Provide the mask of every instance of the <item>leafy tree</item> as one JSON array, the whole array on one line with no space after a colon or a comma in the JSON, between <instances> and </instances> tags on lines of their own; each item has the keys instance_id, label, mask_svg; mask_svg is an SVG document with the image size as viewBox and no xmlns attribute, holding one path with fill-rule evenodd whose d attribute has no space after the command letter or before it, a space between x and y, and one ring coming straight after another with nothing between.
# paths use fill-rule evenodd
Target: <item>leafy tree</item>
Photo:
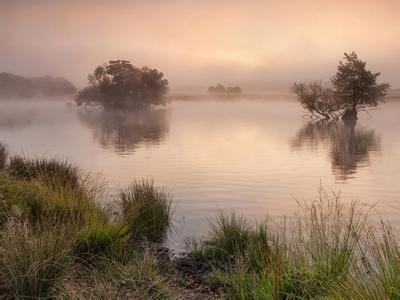
<instances>
[{"instance_id":1,"label":"leafy tree","mask_svg":"<svg viewBox=\"0 0 400 300\"><path fill-rule=\"evenodd\" d=\"M386 83L378 84L377 79L381 73L374 73L366 68L366 63L358 58L355 52L348 54L344 53L344 61L340 61L337 72L331 79L331 83L332 87L324 87L320 82L307 85L303 83L295 83L292 89L293 92L297 94L299 100L305 109L310 113L312 117L316 116L327 119L333 118L336 119L341 116L343 120L357 120L357 111L378 106L385 98L390 85Z\"/></svg>"},{"instance_id":2,"label":"leafy tree","mask_svg":"<svg viewBox=\"0 0 400 300\"><path fill-rule=\"evenodd\" d=\"M218 84L214 87L215 86L210 86L208 89L208 93L223 94L240 94L242 91L240 87L238 86L233 87L229 87L225 88L224 85L220 84Z\"/></svg>"},{"instance_id":3,"label":"leafy tree","mask_svg":"<svg viewBox=\"0 0 400 300\"><path fill-rule=\"evenodd\" d=\"M238 86L234 86L236 87L227 87L227 93L234 94L240 94L242 93L242 89Z\"/></svg>"},{"instance_id":4,"label":"leafy tree","mask_svg":"<svg viewBox=\"0 0 400 300\"><path fill-rule=\"evenodd\" d=\"M214 88L214 86L210 86L208 89L208 93L226 93L226 91L225 87L221 84L217 84Z\"/></svg>"},{"instance_id":5,"label":"leafy tree","mask_svg":"<svg viewBox=\"0 0 400 300\"><path fill-rule=\"evenodd\" d=\"M386 83L380 84L377 83L377 79L380 75L380 73L373 73L369 70L366 69L366 63L358 58L355 52L349 54L345 53L345 62L341 61L340 60L336 75L331 80L334 88L335 96L341 104L341 109L348 113L352 113L356 115L358 110L361 110L370 107L374 107L378 106L380 102L383 102L388 90L390 86Z\"/></svg>"},{"instance_id":6,"label":"leafy tree","mask_svg":"<svg viewBox=\"0 0 400 300\"><path fill-rule=\"evenodd\" d=\"M160 105L164 104L164 100L163 96L168 92L168 82L164 77L163 73L159 72L158 70L147 67L138 68L132 65L129 61L123 60L115 60L96 68L93 73L88 75L89 86L80 91L76 99L77 105L97 105L106 108L118 109L143 108L153 105Z\"/></svg>"}]
</instances>

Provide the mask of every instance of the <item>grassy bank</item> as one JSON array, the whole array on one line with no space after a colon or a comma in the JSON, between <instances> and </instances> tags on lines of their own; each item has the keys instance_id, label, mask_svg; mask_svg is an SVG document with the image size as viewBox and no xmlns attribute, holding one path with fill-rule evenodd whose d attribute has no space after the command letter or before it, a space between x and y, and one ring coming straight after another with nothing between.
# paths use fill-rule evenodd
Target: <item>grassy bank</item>
<instances>
[{"instance_id":1,"label":"grassy bank","mask_svg":"<svg viewBox=\"0 0 400 300\"><path fill-rule=\"evenodd\" d=\"M100 188L94 180L85 175L76 167L65 161L26 158L8 155L5 146L0 146L0 295L9 298L71 298L75 299L102 298L166 298L169 294L161 269L162 265L157 260L143 245L147 241L157 238L157 242L161 242L170 223L170 201L166 194L149 182L137 182L125 190L123 190L117 204L123 208L119 216L110 218L106 210L100 205L98 197Z\"/></svg>"},{"instance_id":2,"label":"grassy bank","mask_svg":"<svg viewBox=\"0 0 400 300\"><path fill-rule=\"evenodd\" d=\"M247 220L234 214L228 215L221 213L211 224L211 232L204 240L195 242L190 245L192 255L208 264L212 271L204 280L212 287L223 291L225 297L231 299L400 299L400 257L399 246L392 228L383 222L377 227L369 226L368 221L368 214L371 208L356 201L344 206L337 195L320 190L319 198L310 204L299 204L298 214L279 225L267 221L251 226Z\"/></svg>"},{"instance_id":3,"label":"grassy bank","mask_svg":"<svg viewBox=\"0 0 400 300\"><path fill-rule=\"evenodd\" d=\"M154 250L156 245L162 244L171 226L172 209L170 197L164 190L147 181L138 181L121 190L115 200L120 209L117 216L109 214L99 200L101 186L76 167L65 161L26 158L9 155L6 148L0 144L0 298L57 298L80 299L157 298L203 299L207 298L246 299L400 299L400 256L398 243L391 227L384 223L377 227L369 225L368 216L371 208L355 201L345 205L337 195L322 190L315 201L300 204L297 213L279 224L266 221L253 224L241 215L221 213L211 221L209 236L189 242L187 255L174 261L161 257ZM206 292L200 295L192 290L200 287Z\"/></svg>"}]
</instances>

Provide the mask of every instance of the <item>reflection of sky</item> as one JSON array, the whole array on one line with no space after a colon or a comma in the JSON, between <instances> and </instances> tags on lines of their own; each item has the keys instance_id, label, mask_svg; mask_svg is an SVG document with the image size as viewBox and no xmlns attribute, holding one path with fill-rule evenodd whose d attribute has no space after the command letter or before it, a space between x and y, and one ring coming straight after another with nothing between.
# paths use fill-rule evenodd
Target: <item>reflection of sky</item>
<instances>
[{"instance_id":1,"label":"reflection of sky","mask_svg":"<svg viewBox=\"0 0 400 300\"><path fill-rule=\"evenodd\" d=\"M372 112L370 118L365 114L360 116L359 127L374 131L381 141L379 152L371 148L368 154L369 163L360 167L346 183L338 182L332 171L332 158L327 144L309 151L309 149L293 150L291 143L299 130L307 122L301 119L301 109L297 103L283 99L275 101L177 101L170 104L167 121L168 133L156 143L138 142L134 152L118 153L114 147L104 148L94 134L95 128L85 125L78 117L75 109L69 109L62 103L53 102L37 109L34 104L9 105L1 103L1 116L21 113L26 110L35 111L29 123L11 127L0 125L0 139L8 144L12 151L33 156L45 155L68 158L86 170L102 173L113 187L126 184L137 178L153 178L157 184L165 186L173 195L176 203L175 219L179 225L177 229L183 236L206 232L209 218L219 209L237 210L254 219L262 218L268 213L274 217L291 214L297 205L293 197L315 200L320 183L336 191L341 191L345 199L357 198L366 203L378 203L378 208L392 220L400 226L398 198L400 194L399 180L400 158L400 134L398 130L400 115L400 103L390 102L383 105L382 109Z\"/></svg>"}]
</instances>

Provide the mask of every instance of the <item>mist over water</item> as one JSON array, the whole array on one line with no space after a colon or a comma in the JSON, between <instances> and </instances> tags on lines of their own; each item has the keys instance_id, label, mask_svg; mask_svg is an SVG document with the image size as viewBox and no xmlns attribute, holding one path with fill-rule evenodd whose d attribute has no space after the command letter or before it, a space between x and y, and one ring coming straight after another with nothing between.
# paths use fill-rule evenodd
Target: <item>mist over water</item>
<instances>
[{"instance_id":1,"label":"mist over water","mask_svg":"<svg viewBox=\"0 0 400 300\"><path fill-rule=\"evenodd\" d=\"M300 106L291 96L275 95L267 97L238 97L234 100L210 100L194 101L173 99L166 108L133 113L113 112L109 113L94 109L82 110L68 104L73 100L19 101L3 101L0 113L0 140L8 144L12 152L30 156L67 158L87 171L102 174L107 181L111 190L126 185L135 179L144 178L154 179L157 185L165 186L172 195L176 205L173 231L168 242L172 247L179 248L183 246L183 238L205 234L209 227L208 219L220 210L240 212L254 220L260 220L268 214L276 220L293 212L296 207L296 199L314 200L320 185L341 192L346 202L357 197L364 203L377 204L377 209L384 218L388 218L396 227L400 225L398 196L400 192L399 182L400 154L400 134L397 129L400 121L400 102L390 100L380 108L368 114L362 114L354 130L347 129L340 124L328 125L321 123L311 123L301 118L302 111Z\"/></svg>"}]
</instances>

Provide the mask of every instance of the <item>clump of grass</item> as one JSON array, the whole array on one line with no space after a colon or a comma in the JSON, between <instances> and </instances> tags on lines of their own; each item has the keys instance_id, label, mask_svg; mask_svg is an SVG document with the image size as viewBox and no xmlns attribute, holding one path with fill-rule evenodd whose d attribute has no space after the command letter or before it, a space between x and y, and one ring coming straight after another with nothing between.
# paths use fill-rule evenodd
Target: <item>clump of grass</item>
<instances>
[{"instance_id":1,"label":"clump of grass","mask_svg":"<svg viewBox=\"0 0 400 300\"><path fill-rule=\"evenodd\" d=\"M291 229L292 235L287 237L285 227L274 231L268 222L264 222L252 227L243 217L221 215L212 223L211 232L208 238L200 243L200 249L195 249L195 254L200 255L214 267L214 284L219 282L226 292L234 298L241 299L252 298L256 299L269 298L275 299L329 297L337 290L349 282L361 244L367 217L367 212L358 202L354 201L348 206L343 205L338 195L327 193L322 190L319 199L308 205L301 204L299 213L295 216Z\"/></svg>"},{"instance_id":2,"label":"clump of grass","mask_svg":"<svg viewBox=\"0 0 400 300\"><path fill-rule=\"evenodd\" d=\"M359 258L355 266L355 270L349 283L341 290L341 294L350 294L352 298L363 299L400 299L400 245L396 238L396 234L390 225L382 221L379 227L369 227L365 237L365 241L360 251Z\"/></svg>"},{"instance_id":3,"label":"clump of grass","mask_svg":"<svg viewBox=\"0 0 400 300\"><path fill-rule=\"evenodd\" d=\"M230 266L237 258L245 257L248 262L250 267L258 270L268 264L272 257L276 255L280 255L280 246L283 244L279 241L279 237L271 229L268 221L261 222L252 227L243 216L232 213L229 216L221 212L215 219L211 220L211 228L210 233L207 238L199 242L193 241L191 247L192 254L205 260L212 264L216 264L223 267Z\"/></svg>"},{"instance_id":4,"label":"clump of grass","mask_svg":"<svg viewBox=\"0 0 400 300\"><path fill-rule=\"evenodd\" d=\"M135 239L146 239L153 242L159 242L163 240L171 224L172 209L171 208L171 201L168 195L165 191L154 186L153 182L145 181L136 181L127 188L121 191L120 196L123 222L129 226L132 238Z\"/></svg>"},{"instance_id":5,"label":"clump of grass","mask_svg":"<svg viewBox=\"0 0 400 300\"><path fill-rule=\"evenodd\" d=\"M20 217L29 221L32 225L42 223L47 224L66 223L79 225L98 220L105 220L106 218L102 212L95 204L93 199L83 191L78 191L68 186L59 185L49 188L46 184L39 180L21 180L3 173L0 179L0 195L2 199L1 219L4 223L5 218L13 208L17 208L21 212Z\"/></svg>"},{"instance_id":6,"label":"clump of grass","mask_svg":"<svg viewBox=\"0 0 400 300\"><path fill-rule=\"evenodd\" d=\"M80 172L79 168L74 166L66 160L61 161L54 159L30 159L19 156L12 156L9 161L8 170L11 175L24 180L40 179L50 185L58 184L56 185L68 186L72 188L78 188L80 181Z\"/></svg>"},{"instance_id":7,"label":"clump of grass","mask_svg":"<svg viewBox=\"0 0 400 300\"><path fill-rule=\"evenodd\" d=\"M242 260L238 259L235 263L235 267L231 270L215 269L212 280L213 284L224 287L225 293L225 298L230 299L280 299L277 297L273 297L274 294L272 280L272 276L268 273L256 273L251 271L246 263Z\"/></svg>"},{"instance_id":8,"label":"clump of grass","mask_svg":"<svg viewBox=\"0 0 400 300\"><path fill-rule=\"evenodd\" d=\"M64 231L59 231L45 230L38 233L33 232L25 225L14 223L12 227L10 226L5 230L1 231L0 236L0 283L1 289L7 293L12 298L30 298L49 297L53 295L55 285L60 282L69 268L71 263L70 250L70 239Z\"/></svg>"},{"instance_id":9,"label":"clump of grass","mask_svg":"<svg viewBox=\"0 0 400 300\"><path fill-rule=\"evenodd\" d=\"M0 170L1 170L5 169L8 157L8 153L6 145L0 143Z\"/></svg>"},{"instance_id":10,"label":"clump of grass","mask_svg":"<svg viewBox=\"0 0 400 300\"><path fill-rule=\"evenodd\" d=\"M90 224L79 233L73 251L75 256L85 263L95 263L100 257L119 260L123 258L126 252L128 252L129 230L126 226L109 224L107 221L103 223L96 223Z\"/></svg>"},{"instance_id":11,"label":"clump of grass","mask_svg":"<svg viewBox=\"0 0 400 300\"><path fill-rule=\"evenodd\" d=\"M211 227L211 232L208 239L204 240L200 250L200 254L206 257L206 258L226 262L232 261L237 254L243 254L245 249L249 242L252 231L247 221L243 216L239 216L234 213L227 215L221 212L215 219L210 221Z\"/></svg>"},{"instance_id":12,"label":"clump of grass","mask_svg":"<svg viewBox=\"0 0 400 300\"><path fill-rule=\"evenodd\" d=\"M48 191L44 186L37 182L30 182L17 180L5 174L0 177L0 194L2 201L1 212L1 224L5 223L8 217L19 217L34 222L38 219L44 217L44 205L47 201Z\"/></svg>"},{"instance_id":13,"label":"clump of grass","mask_svg":"<svg viewBox=\"0 0 400 300\"><path fill-rule=\"evenodd\" d=\"M142 239L159 242L164 238L171 222L171 203L169 197L163 190L155 188L153 184L145 181L137 182L121 193L121 200L123 211L123 219L111 220L104 210L97 205L97 184L89 177L83 177L79 169L64 161L40 159L28 159L14 156L1 172L0 185L0 291L11 298L51 298L55 297L76 298L139 298L166 298L168 294L157 260L151 255L143 252L144 246Z\"/></svg>"},{"instance_id":14,"label":"clump of grass","mask_svg":"<svg viewBox=\"0 0 400 300\"><path fill-rule=\"evenodd\" d=\"M58 294L61 298L74 299L119 299L123 298L136 299L170 299L170 293L167 284L167 279L163 276L159 267L159 263L155 257L147 252L140 253L138 251L135 256L130 256L129 260L123 263L103 257L97 261L97 268L93 268L83 265L79 265L64 281L58 288Z\"/></svg>"},{"instance_id":15,"label":"clump of grass","mask_svg":"<svg viewBox=\"0 0 400 300\"><path fill-rule=\"evenodd\" d=\"M353 201L346 207L340 200L340 195L333 193L329 194L321 188L320 194L318 199L310 204L300 204L301 212L297 217L294 227L298 229L293 231L291 254L293 263L298 268L305 268L310 272L319 291L322 291L333 284L344 284L348 279L355 257L360 246L362 237L366 229L367 211L358 201Z\"/></svg>"}]
</instances>

